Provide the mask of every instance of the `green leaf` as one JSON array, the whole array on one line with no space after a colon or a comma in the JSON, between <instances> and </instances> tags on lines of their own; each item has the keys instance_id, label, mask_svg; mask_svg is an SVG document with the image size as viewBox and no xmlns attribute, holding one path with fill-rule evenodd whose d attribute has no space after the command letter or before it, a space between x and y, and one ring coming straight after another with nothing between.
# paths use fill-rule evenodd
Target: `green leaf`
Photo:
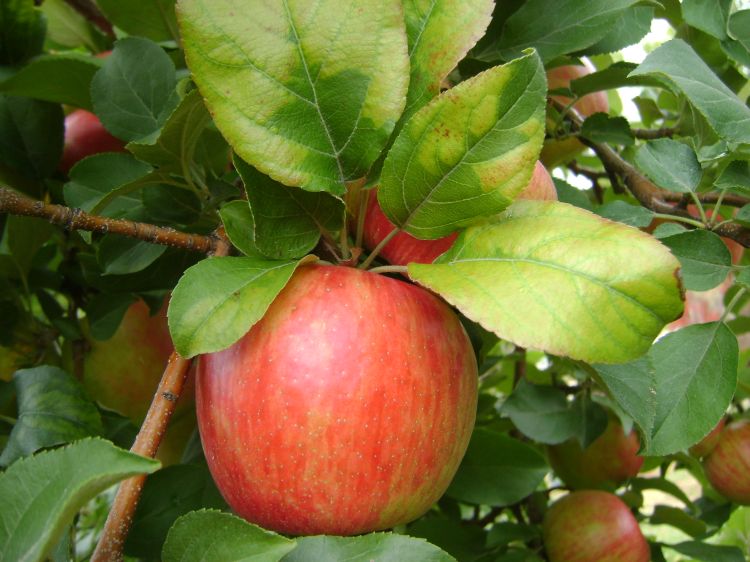
<instances>
[{"instance_id":1,"label":"green leaf","mask_svg":"<svg viewBox=\"0 0 750 562\"><path fill-rule=\"evenodd\" d=\"M532 47L537 49L541 58L546 62L560 55L579 51L595 44L607 35L626 9L640 3L640 0L590 0L584 3L577 0L529 0L506 21L497 49L499 56L506 60L518 56L524 49Z\"/></svg>"},{"instance_id":2,"label":"green leaf","mask_svg":"<svg viewBox=\"0 0 750 562\"><path fill-rule=\"evenodd\" d=\"M622 11L618 17L610 27L609 33L595 44L585 49L582 54L589 56L616 52L628 46L638 43L649 33L655 10L652 6L636 5Z\"/></svg>"},{"instance_id":3,"label":"green leaf","mask_svg":"<svg viewBox=\"0 0 750 562\"><path fill-rule=\"evenodd\" d=\"M746 196L750 196L750 161L734 160L728 164L714 184L715 189L719 190L726 189L731 192Z\"/></svg>"},{"instance_id":4,"label":"green leaf","mask_svg":"<svg viewBox=\"0 0 750 562\"><path fill-rule=\"evenodd\" d=\"M410 278L441 295L468 317L499 336L520 345L591 362L621 363L644 354L664 325L681 314L682 304L676 273L678 262L667 249L650 236L631 227L602 219L586 211L558 202L519 201L494 222L469 228L461 234L450 250L433 264L409 264L408 269Z\"/></svg>"},{"instance_id":5,"label":"green leaf","mask_svg":"<svg viewBox=\"0 0 750 562\"><path fill-rule=\"evenodd\" d=\"M176 75L173 62L161 47L146 39L135 37L130 37L116 42L112 54L106 58L102 67L93 78L91 89L94 111L108 131L125 142L139 140L159 130L176 107L179 100L176 90Z\"/></svg>"},{"instance_id":6,"label":"green leaf","mask_svg":"<svg viewBox=\"0 0 750 562\"><path fill-rule=\"evenodd\" d=\"M14 378L18 403L18 419L12 430L7 444L0 457L0 465L6 466L20 457L28 455L42 448L63 444L86 437L100 435L103 431L102 421L94 404L86 394L80 383L65 371L53 366L41 366L35 368L16 371Z\"/></svg>"},{"instance_id":7,"label":"green leaf","mask_svg":"<svg viewBox=\"0 0 750 562\"><path fill-rule=\"evenodd\" d=\"M159 468L160 463L117 448L105 440L94 438L77 442L64 448L43 452L14 463L0 476L0 495L3 499L3 508L0 512L0 559L9 560L42 561L49 554L80 508L97 494L119 481L138 474L151 473Z\"/></svg>"},{"instance_id":8,"label":"green leaf","mask_svg":"<svg viewBox=\"0 0 750 562\"><path fill-rule=\"evenodd\" d=\"M441 82L457 65L483 35L491 19L494 5L491 0L409 0L403 3L411 71L406 106L400 122L405 123L415 112L440 93Z\"/></svg>"},{"instance_id":9,"label":"green leaf","mask_svg":"<svg viewBox=\"0 0 750 562\"><path fill-rule=\"evenodd\" d=\"M178 17L190 70L220 131L242 159L283 184L341 195L345 190L345 182L363 176L380 153L404 108L409 74L407 46L401 1L393 0L367 0L344 4L337 0L284 1L260 6L251 0L182 0L178 6Z\"/></svg>"},{"instance_id":10,"label":"green leaf","mask_svg":"<svg viewBox=\"0 0 750 562\"><path fill-rule=\"evenodd\" d=\"M106 340L113 336L121 322L126 312L130 306L136 300L135 297L129 294L122 294L116 295L103 293L92 297L88 302L85 309L90 333L94 339L102 341Z\"/></svg>"},{"instance_id":11,"label":"green leaf","mask_svg":"<svg viewBox=\"0 0 750 562\"><path fill-rule=\"evenodd\" d=\"M638 149L635 156L635 162L639 169L643 172L661 188L674 192L687 193L695 191L701 179L702 171L695 152L686 144L665 138L647 142Z\"/></svg>"},{"instance_id":12,"label":"green leaf","mask_svg":"<svg viewBox=\"0 0 750 562\"><path fill-rule=\"evenodd\" d=\"M249 562L253 561L274 562L282 559L286 553L295 548L295 541L265 530L233 515L213 510L193 511L179 518L169 531L162 552L162 561L167 562L197 562L207 560L214 562Z\"/></svg>"},{"instance_id":13,"label":"green leaf","mask_svg":"<svg viewBox=\"0 0 750 562\"><path fill-rule=\"evenodd\" d=\"M746 559L741 550L736 547L714 545L701 541L688 541L677 544L664 544L663 546L667 547L693 559L708 562L746 562Z\"/></svg>"},{"instance_id":14,"label":"green leaf","mask_svg":"<svg viewBox=\"0 0 750 562\"><path fill-rule=\"evenodd\" d=\"M100 61L92 57L73 53L68 54L44 55L35 58L16 72L0 82L0 92L58 103L63 103L90 110L91 106L90 85L93 77L101 65Z\"/></svg>"},{"instance_id":15,"label":"green leaf","mask_svg":"<svg viewBox=\"0 0 750 562\"><path fill-rule=\"evenodd\" d=\"M501 506L513 504L531 494L543 480L549 469L544 457L535 449L519 441L502 434L483 428L476 428L473 433L465 456L454 479L446 493L451 497L466 502L485 505Z\"/></svg>"},{"instance_id":16,"label":"green leaf","mask_svg":"<svg viewBox=\"0 0 750 562\"><path fill-rule=\"evenodd\" d=\"M594 142L615 144L625 146L630 146L634 144L634 138L627 119L620 117L610 117L606 114L602 113L596 113L584 121L580 134L584 137Z\"/></svg>"},{"instance_id":17,"label":"green leaf","mask_svg":"<svg viewBox=\"0 0 750 562\"><path fill-rule=\"evenodd\" d=\"M654 525L662 524L666 524L676 528L693 537L699 537L705 534L707 530L707 524L694 516L678 508L662 505L657 505L649 519L649 522Z\"/></svg>"},{"instance_id":18,"label":"green leaf","mask_svg":"<svg viewBox=\"0 0 750 562\"><path fill-rule=\"evenodd\" d=\"M6 220L5 243L20 273L25 276L30 272L36 253L58 230L46 220L36 218L10 215Z\"/></svg>"},{"instance_id":19,"label":"green leaf","mask_svg":"<svg viewBox=\"0 0 750 562\"><path fill-rule=\"evenodd\" d=\"M449 517L444 514L436 515L430 513L418 519L408 526L406 532L409 536L424 539L429 543L443 550L458 560L479 560L483 554L487 555L486 534L480 527L467 525L457 517Z\"/></svg>"},{"instance_id":20,"label":"green leaf","mask_svg":"<svg viewBox=\"0 0 750 562\"><path fill-rule=\"evenodd\" d=\"M694 508L694 504L681 488L669 479L661 477L655 478L647 478L635 477L628 480L628 485L634 490L641 492L647 490L658 490L666 493L680 500L687 507Z\"/></svg>"},{"instance_id":21,"label":"green leaf","mask_svg":"<svg viewBox=\"0 0 750 562\"><path fill-rule=\"evenodd\" d=\"M732 399L737 384L738 350L737 338L725 324L718 322L692 325L667 335L655 344L649 354L654 367L656 382L656 413L650 437L644 445L646 455L667 455L685 449L697 442L710 432L724 414Z\"/></svg>"},{"instance_id":22,"label":"green leaf","mask_svg":"<svg viewBox=\"0 0 750 562\"><path fill-rule=\"evenodd\" d=\"M532 53L503 66L495 67L468 80L445 92L413 116L398 136L384 163L377 200L392 223L419 238L438 238L447 235L476 218L494 214L506 208L529 182L543 140L544 130L545 76L539 57Z\"/></svg>"},{"instance_id":23,"label":"green leaf","mask_svg":"<svg viewBox=\"0 0 750 562\"><path fill-rule=\"evenodd\" d=\"M122 275L142 271L163 255L166 250L166 246L152 243L117 235L106 235L100 242L97 253L98 260L103 269L103 275Z\"/></svg>"},{"instance_id":24,"label":"green leaf","mask_svg":"<svg viewBox=\"0 0 750 562\"><path fill-rule=\"evenodd\" d=\"M263 316L273 300L286 284L297 266L306 261L276 261L245 257L216 257L203 260L186 270L173 292L168 312L170 329L176 350L186 359L198 354L219 351L231 345L241 337Z\"/></svg>"},{"instance_id":25,"label":"green leaf","mask_svg":"<svg viewBox=\"0 0 750 562\"><path fill-rule=\"evenodd\" d=\"M130 35L142 36L157 42L179 39L175 14L175 0L97 0L96 4L101 10L110 22Z\"/></svg>"},{"instance_id":26,"label":"green leaf","mask_svg":"<svg viewBox=\"0 0 750 562\"><path fill-rule=\"evenodd\" d=\"M34 0L4 0L0 5L0 65L19 65L29 58L38 54L42 51L46 29L46 19L40 10L36 7Z\"/></svg>"},{"instance_id":27,"label":"green leaf","mask_svg":"<svg viewBox=\"0 0 750 562\"><path fill-rule=\"evenodd\" d=\"M708 290L721 284L726 278L731 268L731 253L719 236L712 232L702 229L698 229L663 238L661 241L670 248L681 264L683 282L686 289L701 291Z\"/></svg>"},{"instance_id":28,"label":"green leaf","mask_svg":"<svg viewBox=\"0 0 750 562\"><path fill-rule=\"evenodd\" d=\"M750 143L750 110L712 71L687 43L679 39L674 39L660 46L648 55L644 61L632 72L630 76L651 75L662 80L675 92L684 94L690 102L707 121L719 136L732 144Z\"/></svg>"},{"instance_id":29,"label":"green leaf","mask_svg":"<svg viewBox=\"0 0 750 562\"><path fill-rule=\"evenodd\" d=\"M0 167L4 165L15 170L25 177L39 180L47 177L57 168L62 154L64 127L64 116L60 105L26 98L6 96L0 94Z\"/></svg>"},{"instance_id":30,"label":"green leaf","mask_svg":"<svg viewBox=\"0 0 750 562\"><path fill-rule=\"evenodd\" d=\"M150 559L158 559L170 528L178 518L192 511L204 508L227 509L226 504L216 486L206 465L183 465L171 466L158 471L147 478L134 516L132 525L125 546L126 555Z\"/></svg>"},{"instance_id":31,"label":"green leaf","mask_svg":"<svg viewBox=\"0 0 750 562\"><path fill-rule=\"evenodd\" d=\"M47 19L47 41L56 46L73 49L79 47L84 47L94 52L104 49L105 40L104 35L97 29L83 16L64 0L45 0L40 7Z\"/></svg>"},{"instance_id":32,"label":"green leaf","mask_svg":"<svg viewBox=\"0 0 750 562\"><path fill-rule=\"evenodd\" d=\"M254 244L264 256L274 259L293 259L303 256L314 249L323 232L329 237L329 241L333 241L332 234L343 227L344 213L344 204L342 200L324 192L311 193L294 187L288 187L275 181L239 159L235 157L235 166L243 181L254 222Z\"/></svg>"},{"instance_id":33,"label":"green leaf","mask_svg":"<svg viewBox=\"0 0 750 562\"><path fill-rule=\"evenodd\" d=\"M234 246L247 256L262 258L262 255L255 244L254 231L255 230L253 214L247 201L241 200L236 200L225 204L220 210L221 219L227 235Z\"/></svg>"},{"instance_id":34,"label":"green leaf","mask_svg":"<svg viewBox=\"0 0 750 562\"><path fill-rule=\"evenodd\" d=\"M144 209L150 218L150 222L163 223L170 226L177 224L192 224L200 218L202 207L201 199L189 188L166 184L146 185L141 192L141 197ZM160 168L160 173L164 172Z\"/></svg>"},{"instance_id":35,"label":"green leaf","mask_svg":"<svg viewBox=\"0 0 750 562\"><path fill-rule=\"evenodd\" d=\"M605 218L639 228L646 227L652 223L654 212L639 205L634 205L621 200L617 200L599 207L596 211L599 215Z\"/></svg>"},{"instance_id":36,"label":"green leaf","mask_svg":"<svg viewBox=\"0 0 750 562\"><path fill-rule=\"evenodd\" d=\"M434 562L455 562L455 559L437 547L421 539L406 536L387 533L372 533L357 537L342 537L324 536L302 537L297 539L297 547L283 558L283 562L302 562L315 561L338 562L369 562L375 560L380 560Z\"/></svg>"},{"instance_id":37,"label":"green leaf","mask_svg":"<svg viewBox=\"0 0 750 562\"><path fill-rule=\"evenodd\" d=\"M183 176L190 177L190 167L199 140L206 126L210 121L210 117L197 90L193 90L186 95L165 122L163 127L150 136L130 143L126 147L139 159L157 166L170 166Z\"/></svg>"},{"instance_id":38,"label":"green leaf","mask_svg":"<svg viewBox=\"0 0 750 562\"><path fill-rule=\"evenodd\" d=\"M727 28L728 26L729 35L745 48L746 51L750 51L750 9L745 9L743 10L739 10L731 14L729 18ZM746 64L748 59L744 59Z\"/></svg>"},{"instance_id":39,"label":"green leaf","mask_svg":"<svg viewBox=\"0 0 750 562\"><path fill-rule=\"evenodd\" d=\"M727 39L727 22L732 5L732 0L682 0L682 14L686 23L695 28L705 32L720 40Z\"/></svg>"}]
</instances>

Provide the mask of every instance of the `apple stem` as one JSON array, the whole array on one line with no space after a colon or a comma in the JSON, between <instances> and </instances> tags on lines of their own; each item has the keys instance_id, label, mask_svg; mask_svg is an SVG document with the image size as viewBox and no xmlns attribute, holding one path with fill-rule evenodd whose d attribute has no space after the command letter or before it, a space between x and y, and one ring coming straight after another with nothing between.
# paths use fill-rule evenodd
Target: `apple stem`
<instances>
[{"instance_id":1,"label":"apple stem","mask_svg":"<svg viewBox=\"0 0 750 562\"><path fill-rule=\"evenodd\" d=\"M407 275L408 271L408 266L389 265L387 266L381 266L370 269L369 271L373 273L397 273Z\"/></svg>"},{"instance_id":2,"label":"apple stem","mask_svg":"<svg viewBox=\"0 0 750 562\"><path fill-rule=\"evenodd\" d=\"M742 286L732 298L725 308L725 309L719 321L724 322L734 309L735 305L739 302L741 298L745 296L747 289Z\"/></svg>"},{"instance_id":3,"label":"apple stem","mask_svg":"<svg viewBox=\"0 0 750 562\"><path fill-rule=\"evenodd\" d=\"M367 269L371 264L380 252L391 240L394 236L400 232L400 228L396 227L379 242L367 258L359 267L362 269Z\"/></svg>"}]
</instances>

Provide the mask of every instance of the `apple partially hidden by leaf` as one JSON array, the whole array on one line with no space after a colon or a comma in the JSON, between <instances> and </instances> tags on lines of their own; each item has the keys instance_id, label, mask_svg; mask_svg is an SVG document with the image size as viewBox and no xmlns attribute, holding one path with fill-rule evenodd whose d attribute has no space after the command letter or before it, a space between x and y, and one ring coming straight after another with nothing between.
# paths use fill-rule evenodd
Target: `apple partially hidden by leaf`
<instances>
[{"instance_id":1,"label":"apple partially hidden by leaf","mask_svg":"<svg viewBox=\"0 0 750 562\"><path fill-rule=\"evenodd\" d=\"M750 505L750 420L742 420L729 425L721 431L717 444L704 461L704 467L708 480L717 491L732 502L744 505Z\"/></svg>"},{"instance_id":2,"label":"apple partially hidden by leaf","mask_svg":"<svg viewBox=\"0 0 750 562\"><path fill-rule=\"evenodd\" d=\"M702 458L708 455L715 447L718 443L722 432L726 424L725 418L722 418L713 430L706 435L701 441L689 449L690 454L697 458Z\"/></svg>"},{"instance_id":3,"label":"apple partially hidden by leaf","mask_svg":"<svg viewBox=\"0 0 750 562\"><path fill-rule=\"evenodd\" d=\"M550 562L648 562L650 558L649 546L642 533L637 521L625 503L612 493L590 490L573 492L555 503L545 515L543 523L543 538L546 551Z\"/></svg>"},{"instance_id":4,"label":"apple partially hidden by leaf","mask_svg":"<svg viewBox=\"0 0 750 562\"><path fill-rule=\"evenodd\" d=\"M441 238L432 240L424 240L416 238L403 231L396 234L380 251L380 255L391 264L398 265L405 265L409 263L431 263L440 255L449 249L457 237L457 233ZM395 227L388 219L381 209L374 192L371 193L369 199L364 220L363 241L366 248L373 250ZM552 200L557 200L557 195L553 180L548 172L541 162L537 161L530 181L524 190L518 195L517 199Z\"/></svg>"},{"instance_id":5,"label":"apple partially hidden by leaf","mask_svg":"<svg viewBox=\"0 0 750 562\"><path fill-rule=\"evenodd\" d=\"M82 109L77 109L65 117L65 125L64 148L60 166L60 170L67 174L72 167L80 160L88 156L104 152L123 152L125 148L125 143L108 132L95 114Z\"/></svg>"},{"instance_id":6,"label":"apple partially hidden by leaf","mask_svg":"<svg viewBox=\"0 0 750 562\"><path fill-rule=\"evenodd\" d=\"M418 518L445 492L466 450L474 422L477 399L477 366L471 344L457 316L446 304L422 288L384 276L347 267L313 265L299 268L259 322L240 340L223 351L200 356L196 392L199 429L209 467L219 489L235 513L267 529L290 534L324 534L351 535L389 528Z\"/></svg>"}]
</instances>

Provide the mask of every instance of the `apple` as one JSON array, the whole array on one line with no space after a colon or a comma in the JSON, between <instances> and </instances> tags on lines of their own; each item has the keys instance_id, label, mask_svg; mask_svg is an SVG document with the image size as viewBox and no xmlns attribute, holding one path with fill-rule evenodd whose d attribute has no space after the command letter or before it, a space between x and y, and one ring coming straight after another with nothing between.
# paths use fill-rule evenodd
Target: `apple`
<instances>
[{"instance_id":1,"label":"apple","mask_svg":"<svg viewBox=\"0 0 750 562\"><path fill-rule=\"evenodd\" d=\"M222 495L237 514L262 527L283 533L351 535L389 528L418 518L445 492L465 452L474 423L477 400L477 364L467 335L453 310L428 291L406 282L349 267L312 265L300 268L270 306L263 318L240 340L223 351L200 356L197 376L196 399L199 429L209 468Z\"/></svg>"},{"instance_id":2,"label":"apple","mask_svg":"<svg viewBox=\"0 0 750 562\"><path fill-rule=\"evenodd\" d=\"M72 167L80 160L88 156L104 152L121 152L125 150L124 142L110 134L104 127L96 115L83 109L77 109L65 117L65 127L64 146L60 169L67 174Z\"/></svg>"},{"instance_id":3,"label":"apple","mask_svg":"<svg viewBox=\"0 0 750 562\"><path fill-rule=\"evenodd\" d=\"M576 439L571 439L561 444L548 447L548 458L554 471L566 485L573 489L600 489L613 490L630 478L637 475L645 459L637 455L640 445L637 433L633 430L626 436L621 424L614 416L610 416L608 424L604 432L584 450Z\"/></svg>"},{"instance_id":4,"label":"apple","mask_svg":"<svg viewBox=\"0 0 750 562\"><path fill-rule=\"evenodd\" d=\"M648 562L650 558L650 549L635 518L625 503L613 494L601 491L588 490L570 493L554 504L545 515L543 523L543 541L550 562Z\"/></svg>"},{"instance_id":5,"label":"apple","mask_svg":"<svg viewBox=\"0 0 750 562\"><path fill-rule=\"evenodd\" d=\"M704 467L708 480L717 491L732 502L744 505L750 505L750 420L743 420L733 423L724 428L719 437L717 444L704 460Z\"/></svg>"},{"instance_id":6,"label":"apple","mask_svg":"<svg viewBox=\"0 0 750 562\"><path fill-rule=\"evenodd\" d=\"M439 256L449 249L457 237L457 232L442 238L431 240L418 239L403 231L398 233L384 246L379 255L393 265L405 265L412 262L421 263L431 263ZM364 220L363 240L365 247L372 251L395 227L383 212L374 193L371 192ZM537 161L530 182L516 198L522 199L557 200L557 194L553 180L541 162Z\"/></svg>"},{"instance_id":7,"label":"apple","mask_svg":"<svg viewBox=\"0 0 750 562\"><path fill-rule=\"evenodd\" d=\"M726 423L726 419L722 418L712 431L707 434L700 442L690 448L689 449L689 453L697 458L702 458L708 455L715 447L719 441L722 432Z\"/></svg>"}]
</instances>

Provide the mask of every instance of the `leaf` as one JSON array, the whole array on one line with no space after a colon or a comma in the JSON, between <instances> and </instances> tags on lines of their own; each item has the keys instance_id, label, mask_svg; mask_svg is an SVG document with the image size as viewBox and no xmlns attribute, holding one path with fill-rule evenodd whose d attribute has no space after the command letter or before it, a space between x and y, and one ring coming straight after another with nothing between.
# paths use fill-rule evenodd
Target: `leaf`
<instances>
[{"instance_id":1,"label":"leaf","mask_svg":"<svg viewBox=\"0 0 750 562\"><path fill-rule=\"evenodd\" d=\"M94 77L91 86L91 93L94 111L108 131L124 141L134 141L142 139L160 129L177 105L179 100L176 91L176 75L173 62L161 47L144 38L131 37L116 41L112 54L106 58L101 68Z\"/></svg>"},{"instance_id":2,"label":"leaf","mask_svg":"<svg viewBox=\"0 0 750 562\"><path fill-rule=\"evenodd\" d=\"M20 272L23 276L27 276L32 267L36 254L57 231L55 227L45 220L31 217L9 215L6 220L4 242Z\"/></svg>"},{"instance_id":3,"label":"leaf","mask_svg":"<svg viewBox=\"0 0 750 562\"><path fill-rule=\"evenodd\" d=\"M157 166L171 166L186 178L199 140L206 126L210 121L210 117L197 90L193 90L184 97L173 112L166 120L162 128L153 135L128 143L127 148L139 159Z\"/></svg>"},{"instance_id":4,"label":"leaf","mask_svg":"<svg viewBox=\"0 0 750 562\"><path fill-rule=\"evenodd\" d=\"M79 47L84 47L94 52L101 51L104 47L105 39L102 33L95 29L91 23L64 0L45 0L40 7L47 19L47 41L57 46L73 49Z\"/></svg>"},{"instance_id":5,"label":"leaf","mask_svg":"<svg viewBox=\"0 0 750 562\"><path fill-rule=\"evenodd\" d=\"M737 339L725 324L718 322L692 325L667 335L655 344L649 354L654 367L656 380L656 413L650 437L644 447L646 455L666 455L685 449L699 441L713 429L724 414L732 399L737 384L738 350Z\"/></svg>"},{"instance_id":6,"label":"leaf","mask_svg":"<svg viewBox=\"0 0 750 562\"><path fill-rule=\"evenodd\" d=\"M577 0L529 0L506 21L497 49L499 56L506 60L517 56L525 49L531 47L537 49L541 58L546 62L560 55L582 50L593 45L606 36L622 14L624 10L640 3L639 0L590 0L584 3Z\"/></svg>"},{"instance_id":7,"label":"leaf","mask_svg":"<svg viewBox=\"0 0 750 562\"><path fill-rule=\"evenodd\" d=\"M719 190L726 189L731 192L746 196L750 196L750 161L734 160L728 164L714 184L715 189Z\"/></svg>"},{"instance_id":8,"label":"leaf","mask_svg":"<svg viewBox=\"0 0 750 562\"><path fill-rule=\"evenodd\" d=\"M712 289L723 282L731 269L731 253L719 236L712 232L702 229L698 229L662 238L662 242L671 249L674 254L680 261L682 268L682 278L686 289L701 291Z\"/></svg>"},{"instance_id":9,"label":"leaf","mask_svg":"<svg viewBox=\"0 0 750 562\"><path fill-rule=\"evenodd\" d=\"M678 499L688 507L694 510L694 504L681 488L669 479L661 477L657 478L648 478L636 477L628 480L628 485L634 490L641 492L647 490L658 490L666 493Z\"/></svg>"},{"instance_id":10,"label":"leaf","mask_svg":"<svg viewBox=\"0 0 750 562\"><path fill-rule=\"evenodd\" d=\"M0 512L0 559L9 560L42 561L49 554L79 509L92 498L118 481L138 474L151 473L159 468L160 463L117 448L105 440L94 438L77 442L64 448L43 452L14 463L0 476L0 495L3 499L3 508Z\"/></svg>"},{"instance_id":11,"label":"leaf","mask_svg":"<svg viewBox=\"0 0 750 562\"><path fill-rule=\"evenodd\" d=\"M166 184L146 185L141 192L141 199L145 210L149 217L151 222L161 223L171 226L178 224L192 224L199 220L202 208L201 200L192 189Z\"/></svg>"},{"instance_id":12,"label":"leaf","mask_svg":"<svg viewBox=\"0 0 750 562\"><path fill-rule=\"evenodd\" d=\"M676 544L664 544L664 546L680 553L693 559L708 562L746 562L745 557L740 549L736 547L714 545L701 541L688 541Z\"/></svg>"},{"instance_id":13,"label":"leaf","mask_svg":"<svg viewBox=\"0 0 750 562\"><path fill-rule=\"evenodd\" d=\"M682 304L676 272L678 261L654 238L633 228L602 219L586 211L558 202L519 201L494 222L469 228L461 234L450 250L432 264L410 264L407 271L414 281L438 293L468 317L499 336L519 345L590 362L621 363L644 354L664 325L681 314Z\"/></svg>"},{"instance_id":14,"label":"leaf","mask_svg":"<svg viewBox=\"0 0 750 562\"><path fill-rule=\"evenodd\" d=\"M342 200L324 192L311 193L294 187L288 187L273 180L242 161L236 158L235 166L243 181L254 222L254 244L264 256L275 259L293 259L303 256L314 249L323 232L331 239L331 233L339 230L343 227L344 213L344 204Z\"/></svg>"},{"instance_id":15,"label":"leaf","mask_svg":"<svg viewBox=\"0 0 750 562\"><path fill-rule=\"evenodd\" d=\"M494 214L506 208L529 182L543 140L544 130L545 76L539 58L534 54L529 54L506 65L490 69L445 92L413 116L398 136L384 163L378 195L378 201L391 222L419 238L438 238L447 235L476 218Z\"/></svg>"},{"instance_id":16,"label":"leaf","mask_svg":"<svg viewBox=\"0 0 750 562\"><path fill-rule=\"evenodd\" d=\"M627 119L620 117L610 117L606 114L602 113L596 113L584 121L580 134L584 137L594 142L616 144L626 146L630 146L634 144L634 138Z\"/></svg>"},{"instance_id":17,"label":"leaf","mask_svg":"<svg viewBox=\"0 0 750 562\"><path fill-rule=\"evenodd\" d=\"M696 517L678 508L662 505L657 505L648 521L653 525L666 524L676 528L693 537L699 537L705 535L707 528L706 524Z\"/></svg>"},{"instance_id":18,"label":"leaf","mask_svg":"<svg viewBox=\"0 0 750 562\"><path fill-rule=\"evenodd\" d=\"M97 253L98 259L103 269L103 275L122 275L142 271L163 255L166 250L166 246L152 243L117 235L106 235L100 242Z\"/></svg>"},{"instance_id":19,"label":"leaf","mask_svg":"<svg viewBox=\"0 0 750 562\"><path fill-rule=\"evenodd\" d=\"M0 65L19 65L29 58L38 54L42 51L46 29L46 21L41 11L37 8L32 0L4 0L0 5Z\"/></svg>"},{"instance_id":20,"label":"leaf","mask_svg":"<svg viewBox=\"0 0 750 562\"><path fill-rule=\"evenodd\" d=\"M281 560L284 555L295 548L295 541L262 529L233 515L213 510L201 510L189 513L179 518L169 531L162 552L162 561L167 562L188 562L208 560L215 562L249 562L253 561L272 562Z\"/></svg>"},{"instance_id":21,"label":"leaf","mask_svg":"<svg viewBox=\"0 0 750 562\"><path fill-rule=\"evenodd\" d=\"M661 188L674 192L687 193L695 191L701 179L702 171L695 152L685 144L666 138L647 142L638 149L635 156L635 162L639 169L643 172Z\"/></svg>"},{"instance_id":22,"label":"leaf","mask_svg":"<svg viewBox=\"0 0 750 562\"><path fill-rule=\"evenodd\" d=\"M729 17L727 27L728 27L729 35L745 48L748 51L750 51L750 31L748 30L750 25L750 8L733 12ZM744 61L746 62L750 57Z\"/></svg>"},{"instance_id":23,"label":"leaf","mask_svg":"<svg viewBox=\"0 0 750 562\"><path fill-rule=\"evenodd\" d=\"M437 547L421 539L401 535L386 533L372 533L357 537L342 537L324 536L302 537L297 539L297 547L283 558L283 562L302 562L315 561L338 562L369 562L375 560L380 560L434 562L455 562L455 559Z\"/></svg>"},{"instance_id":24,"label":"leaf","mask_svg":"<svg viewBox=\"0 0 750 562\"><path fill-rule=\"evenodd\" d=\"M436 516L430 514L420 518L408 525L406 532L409 536L423 539L454 557L457 560L476 560L488 552L485 546L486 535L483 529L476 526L465 525L458 517L449 517L443 514ZM370 562L368 559L361 562ZM457 504L455 509L460 509Z\"/></svg>"},{"instance_id":25,"label":"leaf","mask_svg":"<svg viewBox=\"0 0 750 562\"><path fill-rule=\"evenodd\" d=\"M380 153L404 108L409 72L406 39L401 2L394 0L367 0L344 4L337 0L291 0L261 5L251 0L182 0L177 7L187 63L219 130L242 159L282 184L343 195L346 181L362 177Z\"/></svg>"},{"instance_id":26,"label":"leaf","mask_svg":"<svg viewBox=\"0 0 750 562\"><path fill-rule=\"evenodd\" d=\"M201 353L208 353L224 349L238 340L263 316L273 300L286 284L297 266L310 260L290 261L276 261L245 257L216 257L203 260L186 270L173 292L168 313L170 330L175 347L182 357L189 358Z\"/></svg>"},{"instance_id":27,"label":"leaf","mask_svg":"<svg viewBox=\"0 0 750 562\"><path fill-rule=\"evenodd\" d=\"M262 258L262 255L255 244L254 233L255 228L253 214L247 201L241 200L236 200L225 204L219 211L227 236L235 247L247 256Z\"/></svg>"},{"instance_id":28,"label":"leaf","mask_svg":"<svg viewBox=\"0 0 750 562\"><path fill-rule=\"evenodd\" d=\"M720 40L727 39L727 22L732 5L732 0L683 0L681 8L683 17L686 23Z\"/></svg>"},{"instance_id":29,"label":"leaf","mask_svg":"<svg viewBox=\"0 0 750 562\"><path fill-rule=\"evenodd\" d=\"M117 295L109 294L98 294L91 298L88 302L85 309L90 333L94 339L102 341L107 340L114 335L124 316L129 307L136 300L135 297L129 294L121 294Z\"/></svg>"},{"instance_id":30,"label":"leaf","mask_svg":"<svg viewBox=\"0 0 750 562\"><path fill-rule=\"evenodd\" d=\"M501 506L513 504L531 494L543 480L549 469L544 457L535 449L519 441L502 434L483 428L476 428L473 433L465 456L446 494L461 501L484 505Z\"/></svg>"},{"instance_id":31,"label":"leaf","mask_svg":"<svg viewBox=\"0 0 750 562\"><path fill-rule=\"evenodd\" d=\"M133 522L125 544L126 555L150 559L158 559L170 528L178 518L191 511L205 508L226 509L226 504L213 481L207 466L182 464L167 467L149 476L146 480L140 500L133 518Z\"/></svg>"},{"instance_id":32,"label":"leaf","mask_svg":"<svg viewBox=\"0 0 750 562\"><path fill-rule=\"evenodd\" d=\"M622 11L618 18L611 26L609 32L595 44L585 49L582 54L589 56L612 53L639 42L649 33L655 10L652 6L634 5Z\"/></svg>"},{"instance_id":33,"label":"leaf","mask_svg":"<svg viewBox=\"0 0 750 562\"><path fill-rule=\"evenodd\" d=\"M440 93L441 83L483 35L491 19L494 5L491 0L409 0L403 3L411 71L406 106L400 122L405 123L415 112Z\"/></svg>"},{"instance_id":34,"label":"leaf","mask_svg":"<svg viewBox=\"0 0 750 562\"><path fill-rule=\"evenodd\" d=\"M649 54L643 62L632 72L630 76L652 75L664 81L675 92L684 94L690 102L707 121L720 137L734 144L750 143L750 110L712 71L687 43L678 38L663 44Z\"/></svg>"},{"instance_id":35,"label":"leaf","mask_svg":"<svg viewBox=\"0 0 750 562\"><path fill-rule=\"evenodd\" d=\"M90 110L91 108L90 84L94 75L101 66L100 61L92 57L73 53L66 54L44 55L35 58L16 72L0 82L0 91L11 95L27 97L51 102L67 104Z\"/></svg>"},{"instance_id":36,"label":"leaf","mask_svg":"<svg viewBox=\"0 0 750 562\"><path fill-rule=\"evenodd\" d=\"M109 21L130 35L142 36L157 42L172 40L179 40L175 14L175 0L97 0L97 5Z\"/></svg>"},{"instance_id":37,"label":"leaf","mask_svg":"<svg viewBox=\"0 0 750 562\"><path fill-rule=\"evenodd\" d=\"M25 98L0 95L0 166L5 165L15 170L25 177L33 179L42 179L47 177L57 168L62 154L64 127L64 115L60 106L52 103Z\"/></svg>"},{"instance_id":38,"label":"leaf","mask_svg":"<svg viewBox=\"0 0 750 562\"><path fill-rule=\"evenodd\" d=\"M647 227L652 223L654 212L639 205L634 205L621 200L617 200L606 204L597 209L597 214L608 219L639 228Z\"/></svg>"},{"instance_id":39,"label":"leaf","mask_svg":"<svg viewBox=\"0 0 750 562\"><path fill-rule=\"evenodd\" d=\"M0 465L6 466L20 457L28 455L42 448L63 444L86 437L100 435L103 431L102 421L96 408L79 382L66 372L54 366L41 366L36 368L17 370L14 376L14 381L18 403L18 419L12 430L7 444L0 457Z\"/></svg>"}]
</instances>

